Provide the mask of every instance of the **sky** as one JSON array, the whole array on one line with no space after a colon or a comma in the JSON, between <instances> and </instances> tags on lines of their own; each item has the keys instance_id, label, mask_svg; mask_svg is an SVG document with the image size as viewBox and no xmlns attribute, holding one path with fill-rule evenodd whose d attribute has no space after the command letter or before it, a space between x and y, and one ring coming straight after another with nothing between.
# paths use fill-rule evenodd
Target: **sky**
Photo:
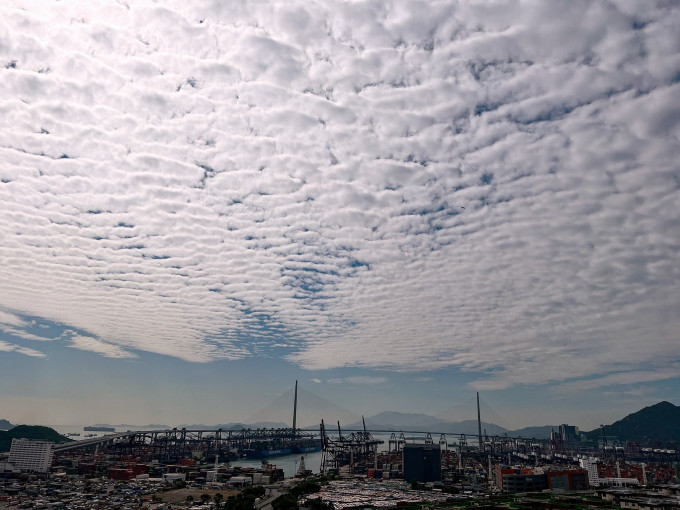
<instances>
[{"instance_id":1,"label":"sky","mask_svg":"<svg viewBox=\"0 0 680 510\"><path fill-rule=\"evenodd\" d=\"M330 0L302 1L138 0L38 1L8 0L0 6L0 417L15 423L209 424L247 421L299 382L302 387L357 415L393 411L439 415L479 393L507 427L569 423L589 430L664 399L680 405L680 23L680 5L671 1L598 0L504 1Z\"/></svg>"}]
</instances>

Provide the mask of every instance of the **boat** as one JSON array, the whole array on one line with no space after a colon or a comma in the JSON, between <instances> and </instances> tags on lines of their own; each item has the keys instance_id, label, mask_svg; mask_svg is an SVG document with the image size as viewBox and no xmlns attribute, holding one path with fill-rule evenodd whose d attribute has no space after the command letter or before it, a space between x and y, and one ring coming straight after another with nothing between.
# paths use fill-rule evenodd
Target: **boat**
<instances>
[{"instance_id":1,"label":"boat","mask_svg":"<svg viewBox=\"0 0 680 510\"><path fill-rule=\"evenodd\" d=\"M115 432L115 428L113 427L99 426L87 426L82 430L86 431L107 432Z\"/></svg>"},{"instance_id":2,"label":"boat","mask_svg":"<svg viewBox=\"0 0 680 510\"><path fill-rule=\"evenodd\" d=\"M306 439L299 441L293 440L280 444L271 443L267 445L260 445L242 450L241 454L247 458L264 458L294 454L304 454L321 451L321 440Z\"/></svg>"},{"instance_id":3,"label":"boat","mask_svg":"<svg viewBox=\"0 0 680 510\"><path fill-rule=\"evenodd\" d=\"M65 435L72 437L76 437L82 435L79 433L68 433Z\"/></svg>"},{"instance_id":4,"label":"boat","mask_svg":"<svg viewBox=\"0 0 680 510\"><path fill-rule=\"evenodd\" d=\"M318 452L322 450L321 444L317 445L319 446L307 446L295 448L293 449L293 453L307 453ZM320 443L320 439L319 442Z\"/></svg>"},{"instance_id":5,"label":"boat","mask_svg":"<svg viewBox=\"0 0 680 510\"><path fill-rule=\"evenodd\" d=\"M279 448L277 449L247 449L243 452L246 458L262 458L267 457L288 455L293 453L292 448Z\"/></svg>"},{"instance_id":6,"label":"boat","mask_svg":"<svg viewBox=\"0 0 680 510\"><path fill-rule=\"evenodd\" d=\"M296 380L295 387L293 409L293 425L291 433L285 437L274 438L251 442L248 446L240 451L241 455L247 458L257 458L261 459L270 457L294 454L302 454L321 451L322 447L322 443L321 438L315 438L309 433L305 434L301 430L297 428L297 409L298 383Z\"/></svg>"}]
</instances>

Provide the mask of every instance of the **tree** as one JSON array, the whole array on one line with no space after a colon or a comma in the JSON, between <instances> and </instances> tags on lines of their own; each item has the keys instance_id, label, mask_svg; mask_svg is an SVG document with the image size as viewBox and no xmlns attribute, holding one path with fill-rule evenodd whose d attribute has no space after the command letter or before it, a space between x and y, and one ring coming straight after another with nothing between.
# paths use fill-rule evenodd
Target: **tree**
<instances>
[{"instance_id":1,"label":"tree","mask_svg":"<svg viewBox=\"0 0 680 510\"><path fill-rule=\"evenodd\" d=\"M316 493L320 491L321 487L319 483L309 480L311 481L306 481L297 485L290 490L290 493L298 497L302 495Z\"/></svg>"},{"instance_id":2,"label":"tree","mask_svg":"<svg viewBox=\"0 0 680 510\"><path fill-rule=\"evenodd\" d=\"M205 493L202 493L200 497L201 501L203 504L207 504L211 499L211 497L209 494Z\"/></svg>"},{"instance_id":3,"label":"tree","mask_svg":"<svg viewBox=\"0 0 680 510\"><path fill-rule=\"evenodd\" d=\"M223 508L225 510L252 510L254 507L254 503L257 498L262 497L265 493L264 487L259 486L257 487L249 487L244 489L237 496L229 496L225 502Z\"/></svg>"},{"instance_id":4,"label":"tree","mask_svg":"<svg viewBox=\"0 0 680 510\"><path fill-rule=\"evenodd\" d=\"M334 510L334 506L332 502L325 502L320 498L316 498L312 499L307 499L304 504L305 507L311 510Z\"/></svg>"},{"instance_id":5,"label":"tree","mask_svg":"<svg viewBox=\"0 0 680 510\"><path fill-rule=\"evenodd\" d=\"M297 496L293 495L292 493L288 493L280 496L272 502L272 508L275 510L298 510L298 501Z\"/></svg>"},{"instance_id":6,"label":"tree","mask_svg":"<svg viewBox=\"0 0 680 510\"><path fill-rule=\"evenodd\" d=\"M223 495L222 494L218 492L213 496L213 500L214 500L218 509L219 510L221 507L221 503L223 499Z\"/></svg>"},{"instance_id":7,"label":"tree","mask_svg":"<svg viewBox=\"0 0 680 510\"><path fill-rule=\"evenodd\" d=\"M194 497L191 495L187 495L186 498L186 502L191 503L194 501Z\"/></svg>"}]
</instances>

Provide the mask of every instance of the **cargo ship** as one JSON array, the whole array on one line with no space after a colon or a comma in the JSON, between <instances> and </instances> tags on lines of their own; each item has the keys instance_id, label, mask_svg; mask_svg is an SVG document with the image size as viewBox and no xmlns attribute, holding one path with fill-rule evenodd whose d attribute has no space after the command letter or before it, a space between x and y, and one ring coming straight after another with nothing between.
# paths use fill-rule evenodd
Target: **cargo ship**
<instances>
[{"instance_id":1,"label":"cargo ship","mask_svg":"<svg viewBox=\"0 0 680 510\"><path fill-rule=\"evenodd\" d=\"M244 450L244 454L246 458L263 458L275 456L282 456L292 454L293 450L290 448L280 448L278 449L248 449Z\"/></svg>"},{"instance_id":2,"label":"cargo ship","mask_svg":"<svg viewBox=\"0 0 680 510\"><path fill-rule=\"evenodd\" d=\"M86 431L107 432L115 432L115 428L113 427L97 426L85 426L83 430Z\"/></svg>"},{"instance_id":3,"label":"cargo ship","mask_svg":"<svg viewBox=\"0 0 680 510\"><path fill-rule=\"evenodd\" d=\"M289 436L285 437L277 437L270 440L256 441L252 442L239 453L247 458L264 458L294 454L308 453L321 451L322 445L320 438L315 438L310 434L305 435L300 433L296 423L297 405L297 380L295 386L295 391L293 417L293 427Z\"/></svg>"},{"instance_id":4,"label":"cargo ship","mask_svg":"<svg viewBox=\"0 0 680 510\"><path fill-rule=\"evenodd\" d=\"M321 451L322 448L319 439L319 444L315 446L309 446L297 448L293 453L306 453L317 452Z\"/></svg>"},{"instance_id":5,"label":"cargo ship","mask_svg":"<svg viewBox=\"0 0 680 510\"><path fill-rule=\"evenodd\" d=\"M303 454L321 451L321 444L320 440L314 439L302 439L300 440L293 439L282 443L271 443L267 445L260 445L242 450L242 454L247 458L266 458L276 456L281 456L295 454Z\"/></svg>"}]
</instances>

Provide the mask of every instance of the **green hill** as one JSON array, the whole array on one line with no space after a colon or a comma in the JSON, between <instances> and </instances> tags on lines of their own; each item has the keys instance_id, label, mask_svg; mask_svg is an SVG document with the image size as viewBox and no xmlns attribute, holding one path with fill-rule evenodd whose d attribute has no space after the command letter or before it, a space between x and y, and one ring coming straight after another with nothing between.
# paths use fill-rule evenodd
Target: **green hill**
<instances>
[{"instance_id":1,"label":"green hill","mask_svg":"<svg viewBox=\"0 0 680 510\"><path fill-rule=\"evenodd\" d=\"M6 452L10 450L12 439L16 438L18 439L22 438L51 441L57 443L71 442L72 440L60 434L51 428L43 426L39 426L19 425L7 431L0 431L0 452Z\"/></svg>"},{"instance_id":2,"label":"green hill","mask_svg":"<svg viewBox=\"0 0 680 510\"><path fill-rule=\"evenodd\" d=\"M671 443L680 443L680 406L676 406L669 402L663 401L631 414L613 424L604 426L603 430L597 429L586 433L589 440L597 440L603 432L605 436L615 436L622 441L629 441Z\"/></svg>"},{"instance_id":3,"label":"green hill","mask_svg":"<svg viewBox=\"0 0 680 510\"><path fill-rule=\"evenodd\" d=\"M5 431L10 429L13 428L13 425L8 421L4 419L0 419L0 431Z\"/></svg>"}]
</instances>

